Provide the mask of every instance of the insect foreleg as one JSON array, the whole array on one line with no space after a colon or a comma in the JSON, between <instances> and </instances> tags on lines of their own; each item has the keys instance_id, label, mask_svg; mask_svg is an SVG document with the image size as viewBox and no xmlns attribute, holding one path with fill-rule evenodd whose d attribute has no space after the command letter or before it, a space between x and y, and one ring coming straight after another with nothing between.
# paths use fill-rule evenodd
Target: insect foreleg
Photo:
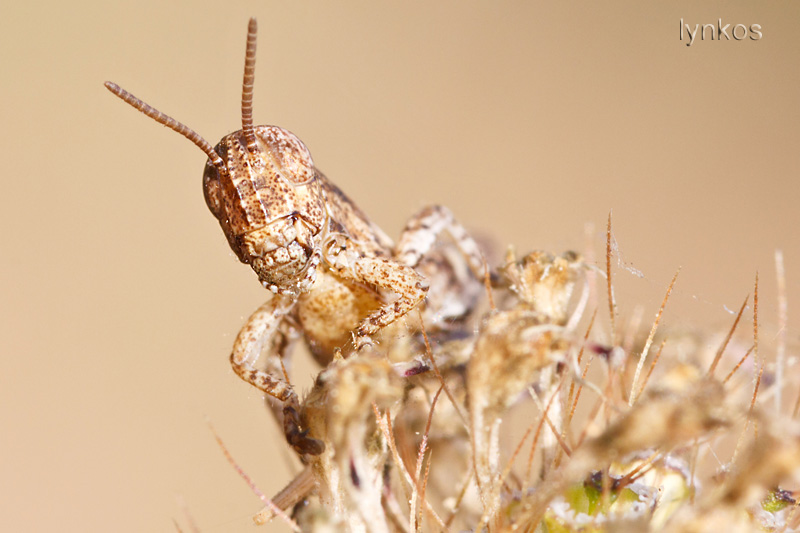
<instances>
[{"instance_id":1,"label":"insect foreleg","mask_svg":"<svg viewBox=\"0 0 800 533\"><path fill-rule=\"evenodd\" d=\"M397 299L384 305L362 320L354 332L356 350L372 344L370 337L386 326L403 316L416 307L425 298L429 285L427 279L408 266L391 259L369 256L357 256L357 243L344 236L339 236L335 245L330 246L326 259L329 263L329 268L343 278L348 279L397 294Z\"/></svg>"},{"instance_id":2,"label":"insect foreleg","mask_svg":"<svg viewBox=\"0 0 800 533\"><path fill-rule=\"evenodd\" d=\"M277 374L283 349L286 345L284 332L279 329L282 323L295 304L294 298L277 295L256 310L249 318L237 336L230 359L233 368L237 375L247 382L283 403L284 430L287 440L298 452L317 455L324 451L324 445L321 441L306 436L306 432L301 430L299 400L292 387L281 374ZM256 368L257 361L262 354L267 354L269 372Z\"/></svg>"}]
</instances>

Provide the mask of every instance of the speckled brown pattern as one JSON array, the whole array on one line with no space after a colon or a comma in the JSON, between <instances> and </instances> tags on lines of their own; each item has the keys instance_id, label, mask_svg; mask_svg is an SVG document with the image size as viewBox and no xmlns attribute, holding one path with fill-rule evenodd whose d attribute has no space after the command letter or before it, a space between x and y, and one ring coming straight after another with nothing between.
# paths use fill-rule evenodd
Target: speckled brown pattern
<instances>
[{"instance_id":1,"label":"speckled brown pattern","mask_svg":"<svg viewBox=\"0 0 800 533\"><path fill-rule=\"evenodd\" d=\"M317 360L326 366L337 352L346 355L371 347L375 335L424 301L430 284L416 269L443 232L449 233L472 273L480 279L485 267L478 247L445 207L427 207L409 222L397 246L353 204L348 197L316 169L308 149L294 134L274 126L253 126L252 103L256 32L255 19L249 23L242 102L242 129L226 136L213 148L196 133L113 84L105 84L113 93L155 120L179 132L200 147L208 157L203 177L206 204L219 222L230 245L240 260L253 268L262 284L275 295L252 314L237 336L230 359L234 370L241 378L283 403L284 428L288 441L298 453L317 455L323 452L325 443L304 431L303 412L295 391L273 361L285 356L286 342L274 342L281 336L302 333ZM257 368L258 359L266 354L269 371Z\"/></svg>"}]
</instances>

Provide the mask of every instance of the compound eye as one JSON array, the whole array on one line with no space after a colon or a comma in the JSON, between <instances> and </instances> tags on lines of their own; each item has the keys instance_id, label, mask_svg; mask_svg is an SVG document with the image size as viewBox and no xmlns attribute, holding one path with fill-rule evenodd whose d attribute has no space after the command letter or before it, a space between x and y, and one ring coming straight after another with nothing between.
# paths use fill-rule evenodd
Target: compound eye
<instances>
[{"instance_id":1,"label":"compound eye","mask_svg":"<svg viewBox=\"0 0 800 533\"><path fill-rule=\"evenodd\" d=\"M297 185L309 183L315 176L314 166L309 153L305 146L300 143L300 146L293 146L291 150L286 150L282 155L282 164L284 175Z\"/></svg>"},{"instance_id":2,"label":"compound eye","mask_svg":"<svg viewBox=\"0 0 800 533\"><path fill-rule=\"evenodd\" d=\"M284 172L296 185L300 185L308 183L313 179L316 174L314 170L314 162L311 158L311 155L303 142L292 134L286 131L286 145L287 149L280 152Z\"/></svg>"},{"instance_id":3,"label":"compound eye","mask_svg":"<svg viewBox=\"0 0 800 533\"><path fill-rule=\"evenodd\" d=\"M313 161L310 153L306 146L295 135L288 131L274 126L267 126L260 129L259 134L266 147L274 167L282 177L295 186L305 185L311 182L316 174Z\"/></svg>"},{"instance_id":4,"label":"compound eye","mask_svg":"<svg viewBox=\"0 0 800 533\"><path fill-rule=\"evenodd\" d=\"M216 218L221 220L223 212L223 205L222 194L218 170L209 159L206 163L203 176L203 182L204 198L209 209Z\"/></svg>"}]
</instances>

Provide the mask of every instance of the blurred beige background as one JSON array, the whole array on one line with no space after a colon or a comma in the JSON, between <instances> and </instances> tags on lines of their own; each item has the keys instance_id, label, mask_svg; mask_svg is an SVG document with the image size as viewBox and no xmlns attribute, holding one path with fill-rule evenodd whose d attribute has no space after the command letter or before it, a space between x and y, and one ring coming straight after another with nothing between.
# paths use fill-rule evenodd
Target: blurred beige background
<instances>
[{"instance_id":1,"label":"blurred beige background","mask_svg":"<svg viewBox=\"0 0 800 533\"><path fill-rule=\"evenodd\" d=\"M10 4L1 9L0 139L4 148L1 268L0 344L0 529L7 531L174 531L173 517L187 528L184 504L204 532L251 531L250 517L261 505L220 454L205 421L211 420L238 461L269 496L291 478L289 456L257 393L232 374L226 357L239 324L266 296L249 269L237 263L203 201L200 182L205 157L195 146L123 105L101 86L110 79L197 130L212 143L239 126L239 98L247 17L258 16L260 26L255 121L289 128L307 143L318 165L390 234L396 236L408 216L427 203L447 203L465 224L522 250L586 250L585 223L595 224L591 240L601 253L606 217L613 210L614 232L627 265L642 271L643 279L617 268L617 292L622 318L641 303L648 319L655 313L675 268L684 267L663 321L667 327L725 327L761 272L760 312L765 326L762 350L772 357L776 319L775 248L784 249L788 279L790 348L800 339L800 208L800 102L800 5L795 2L619 2L613 3L415 1L394 4L306 2L144 2L135 5L93 1ZM724 24L761 24L762 40L680 42L679 23L716 23L721 16Z\"/></svg>"}]
</instances>

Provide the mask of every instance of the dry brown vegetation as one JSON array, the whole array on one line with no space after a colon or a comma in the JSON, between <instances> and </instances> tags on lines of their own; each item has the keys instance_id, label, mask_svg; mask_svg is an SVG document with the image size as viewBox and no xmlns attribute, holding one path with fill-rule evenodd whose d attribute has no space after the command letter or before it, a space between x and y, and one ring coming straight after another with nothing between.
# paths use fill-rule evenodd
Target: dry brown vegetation
<instances>
[{"instance_id":1,"label":"dry brown vegetation","mask_svg":"<svg viewBox=\"0 0 800 533\"><path fill-rule=\"evenodd\" d=\"M486 298L458 320L442 324L432 319L438 302L429 303L417 330L377 344L374 351L336 360L321 372L302 405L309 433L327 444L323 455L303 457L304 469L282 492L268 499L248 480L267 506L254 521L283 520L296 530L394 531L792 531L800 524L795 492L800 456L797 417L800 383L788 373L796 363L780 337L775 355L759 352L758 277L727 332L671 334L659 326L678 276L673 277L652 323L640 326L636 319L620 323L613 294L611 228L609 221L605 272L592 268L576 253L555 256L537 251L518 260L511 251L492 282L485 280ZM779 326L785 329L786 309L784 289L779 289ZM776 255L779 288L785 287L782 258ZM609 308L591 308L606 295ZM752 331L743 331L743 323L753 323Z\"/></svg>"}]
</instances>

